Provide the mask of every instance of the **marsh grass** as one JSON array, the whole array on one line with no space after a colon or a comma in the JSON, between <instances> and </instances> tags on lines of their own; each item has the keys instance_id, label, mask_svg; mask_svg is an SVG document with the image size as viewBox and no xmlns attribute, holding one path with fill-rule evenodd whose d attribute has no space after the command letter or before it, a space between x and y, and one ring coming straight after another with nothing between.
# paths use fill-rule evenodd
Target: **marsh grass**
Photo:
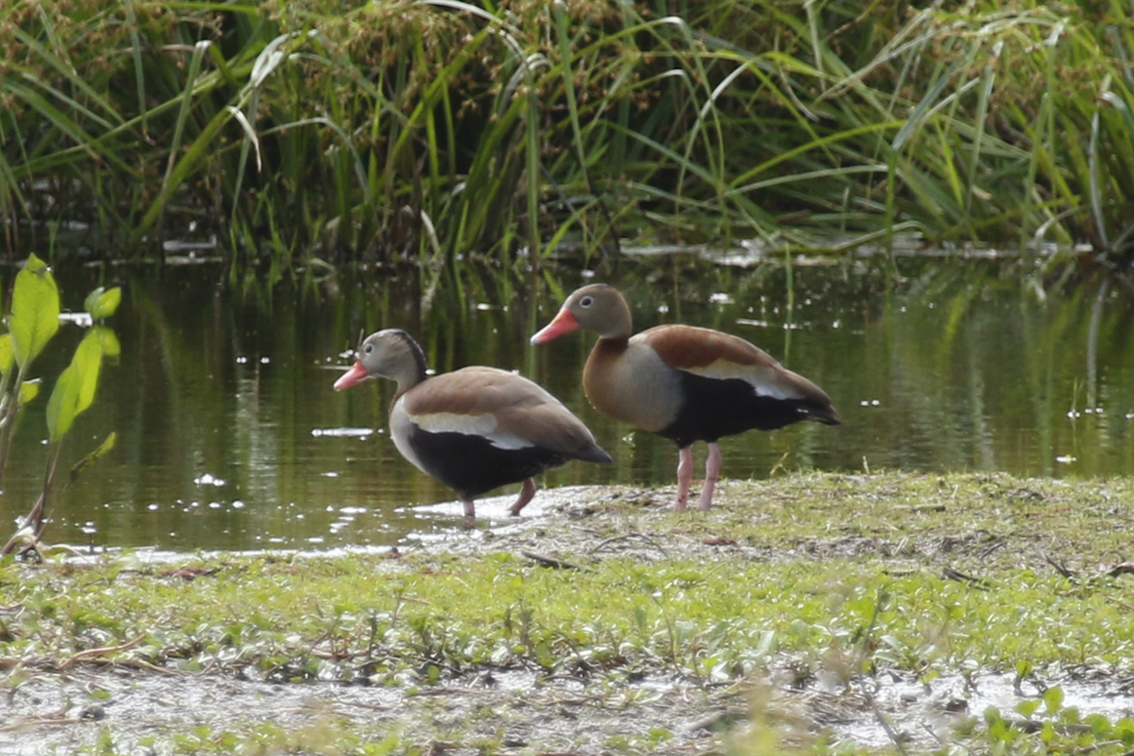
<instances>
[{"instance_id":1,"label":"marsh grass","mask_svg":"<svg viewBox=\"0 0 1134 756\"><path fill-rule=\"evenodd\" d=\"M150 565L130 554L25 568L10 563L0 574L5 601L3 666L22 675L92 663L231 675L280 683L335 681L420 689L493 671L522 670L549 679L608 680L614 687L647 674L706 684L749 686L772 669L789 670L801 687L820 675L849 684L883 674L915 675L929 686L938 675L1000 671L1040 682L1057 670L1074 668L1129 673L1131 585L1120 564L1128 564L1130 481L1028 481L1003 475L887 475L794 475L760 483L732 482L721 490L721 506L710 513L675 513L665 508L669 493L627 489L595 492L570 520L489 539L465 536L448 548L411 551L396 559L373 556L217 555L172 565ZM1031 753L1046 746L1071 747L1082 734L1031 733L1012 712L987 712L958 734L959 742L980 752ZM1123 753L1134 744L1134 725L1108 722L1091 743L1101 753ZM587 569L551 571L521 555L528 548L550 553ZM626 745L629 753L652 752L649 742ZM1049 702L1053 722L1071 721Z\"/></svg>"},{"instance_id":2,"label":"marsh grass","mask_svg":"<svg viewBox=\"0 0 1134 756\"><path fill-rule=\"evenodd\" d=\"M506 267L572 248L591 258L632 242L755 239L778 245L842 249L911 229L934 241L988 241L1034 249L1039 243L1089 241L1108 260L1128 255L1134 150L1131 146L1133 32L1123 3L974 3L921 8L847 0L801 4L720 0L659 10L649 4L464 3L457 0L343 4L319 0L286 4L52 0L6 6L0 14L5 43L0 65L0 196L8 250L46 244L56 230L82 223L94 248L107 249L124 240L182 238L195 226L219 231L240 262L269 262L276 277L298 259L410 258L435 271L472 255Z\"/></svg>"}]
</instances>

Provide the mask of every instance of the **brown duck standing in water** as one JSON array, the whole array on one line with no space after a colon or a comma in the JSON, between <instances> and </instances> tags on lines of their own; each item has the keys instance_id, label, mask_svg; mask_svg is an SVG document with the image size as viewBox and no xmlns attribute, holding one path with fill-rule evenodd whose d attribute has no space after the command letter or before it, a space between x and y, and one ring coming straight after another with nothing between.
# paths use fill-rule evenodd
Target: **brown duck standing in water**
<instances>
[{"instance_id":1,"label":"brown duck standing in water","mask_svg":"<svg viewBox=\"0 0 1134 756\"><path fill-rule=\"evenodd\" d=\"M744 339L710 329L681 325L661 325L634 335L630 310L623 296L610 285L594 284L578 289L568 297L554 320L532 337L532 344L543 343L580 328L600 334L585 366L582 384L591 404L606 415L675 441L679 448L677 510L687 507L693 467L691 445L696 441L707 441L709 450L699 508L710 509L721 462L718 439L752 429L771 430L808 419L835 426L842 421L826 393L811 381L783 367L777 360Z\"/></svg>"},{"instance_id":2,"label":"brown duck standing in water","mask_svg":"<svg viewBox=\"0 0 1134 756\"><path fill-rule=\"evenodd\" d=\"M388 328L364 338L353 366L333 384L340 391L377 376L396 381L397 390L389 412L390 433L397 449L414 466L454 489L464 504L464 528L475 526L474 498L504 484L524 482L518 498L509 511L515 517L532 498L537 489L531 477L575 459L596 462L611 462L611 456L596 444L590 430L559 401L535 382L502 370L477 365L427 379L427 364L421 348L407 332Z\"/></svg>"}]
</instances>

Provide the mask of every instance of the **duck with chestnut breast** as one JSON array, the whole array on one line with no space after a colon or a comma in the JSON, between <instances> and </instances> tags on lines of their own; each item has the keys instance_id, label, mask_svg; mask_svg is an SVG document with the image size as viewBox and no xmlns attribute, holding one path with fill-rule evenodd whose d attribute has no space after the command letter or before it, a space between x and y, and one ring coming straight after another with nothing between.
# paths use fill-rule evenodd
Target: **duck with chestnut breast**
<instances>
[{"instance_id":1,"label":"duck with chestnut breast","mask_svg":"<svg viewBox=\"0 0 1134 756\"><path fill-rule=\"evenodd\" d=\"M658 325L634 336L630 308L619 291L607 284L593 284L574 291L553 320L531 338L533 344L543 343L580 328L599 333L599 339L588 358L583 375L584 390L590 403L603 414L675 441L679 449L677 510L687 507L693 468L691 445L696 441L707 441L709 450L699 508L710 509L721 462L718 439L752 429L772 430L806 419L837 426L842 421L826 393L811 381L787 369L768 354L742 338L714 330L684 325Z\"/></svg>"},{"instance_id":2,"label":"duck with chestnut breast","mask_svg":"<svg viewBox=\"0 0 1134 756\"><path fill-rule=\"evenodd\" d=\"M575 459L593 462L611 462L611 456L596 443L592 434L563 404L536 383L507 371L481 366L468 367L427 379L427 363L419 344L404 330L386 328L363 339L354 365L334 383L335 390L343 390L378 376L396 381L397 388L389 413L390 434L398 451L414 466L454 489L464 504L464 528L475 526L475 498L498 486L522 481L523 486L509 513L516 516L536 493L532 476Z\"/></svg>"}]
</instances>

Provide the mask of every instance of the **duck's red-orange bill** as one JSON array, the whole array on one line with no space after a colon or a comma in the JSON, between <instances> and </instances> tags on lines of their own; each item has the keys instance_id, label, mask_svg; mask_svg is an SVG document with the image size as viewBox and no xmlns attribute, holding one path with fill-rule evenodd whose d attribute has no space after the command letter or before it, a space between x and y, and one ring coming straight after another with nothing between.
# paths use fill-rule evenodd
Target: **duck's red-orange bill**
<instances>
[{"instance_id":1,"label":"duck's red-orange bill","mask_svg":"<svg viewBox=\"0 0 1134 756\"><path fill-rule=\"evenodd\" d=\"M343 390L351 387L367 379L369 374L360 360L356 360L355 364L344 374L337 379L333 386L334 390Z\"/></svg>"},{"instance_id":2,"label":"duck's red-orange bill","mask_svg":"<svg viewBox=\"0 0 1134 756\"><path fill-rule=\"evenodd\" d=\"M565 334L579 329L580 325L574 316L567 308L560 310L554 319L546 326L531 337L531 344L538 344L547 342Z\"/></svg>"}]
</instances>

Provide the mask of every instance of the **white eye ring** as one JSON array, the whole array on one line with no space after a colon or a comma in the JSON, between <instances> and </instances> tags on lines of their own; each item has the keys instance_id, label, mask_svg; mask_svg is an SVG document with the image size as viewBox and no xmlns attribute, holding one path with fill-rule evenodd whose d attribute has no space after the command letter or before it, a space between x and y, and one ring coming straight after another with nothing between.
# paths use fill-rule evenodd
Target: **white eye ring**
<instances>
[{"instance_id":1,"label":"white eye ring","mask_svg":"<svg viewBox=\"0 0 1134 756\"><path fill-rule=\"evenodd\" d=\"M594 300L592 296L588 295L580 299L579 303L581 307L588 308L593 304Z\"/></svg>"}]
</instances>

